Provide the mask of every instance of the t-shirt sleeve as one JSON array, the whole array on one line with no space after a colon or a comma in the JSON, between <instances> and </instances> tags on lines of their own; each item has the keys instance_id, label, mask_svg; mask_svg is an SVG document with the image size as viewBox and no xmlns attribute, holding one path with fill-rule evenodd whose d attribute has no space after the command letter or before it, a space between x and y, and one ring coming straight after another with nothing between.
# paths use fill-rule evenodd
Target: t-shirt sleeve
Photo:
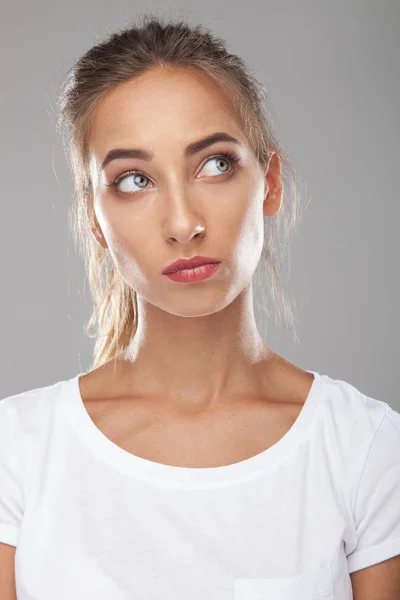
<instances>
[{"instance_id":1,"label":"t-shirt sleeve","mask_svg":"<svg viewBox=\"0 0 400 600\"><path fill-rule=\"evenodd\" d=\"M20 433L17 413L14 406L10 404L6 398L0 401L0 542L8 544L16 547L18 540L20 528L22 522L24 507L24 494L21 458Z\"/></svg>"},{"instance_id":2,"label":"t-shirt sleeve","mask_svg":"<svg viewBox=\"0 0 400 600\"><path fill-rule=\"evenodd\" d=\"M349 573L371 566L400 554L400 413L389 407L378 428L371 443L364 465L356 495L353 513L355 522L357 537L357 546L347 558Z\"/></svg>"}]
</instances>

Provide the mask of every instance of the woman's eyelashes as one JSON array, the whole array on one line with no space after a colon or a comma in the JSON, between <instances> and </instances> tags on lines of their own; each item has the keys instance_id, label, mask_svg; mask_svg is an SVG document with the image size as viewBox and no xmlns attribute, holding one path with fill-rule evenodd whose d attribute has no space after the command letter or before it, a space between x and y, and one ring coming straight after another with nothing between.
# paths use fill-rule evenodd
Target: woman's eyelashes
<instances>
[{"instance_id":1,"label":"woman's eyelashes","mask_svg":"<svg viewBox=\"0 0 400 600\"><path fill-rule=\"evenodd\" d=\"M137 170L130 170L118 176L110 183L105 185L110 188L122 193L133 194L138 193L140 190L147 189L146 185L142 186L143 180L150 180L145 174ZM203 171L205 167L209 162L214 161L226 163L230 163L230 167L223 167L222 170L210 175L211 177L224 175L225 173L229 173L235 170L236 167L240 160L239 156L233 151L229 150L230 151L221 152L207 159L201 171ZM131 183L126 183L126 189L121 188L121 183L130 179ZM130 186L138 186L140 189L131 188L129 190Z\"/></svg>"}]
</instances>

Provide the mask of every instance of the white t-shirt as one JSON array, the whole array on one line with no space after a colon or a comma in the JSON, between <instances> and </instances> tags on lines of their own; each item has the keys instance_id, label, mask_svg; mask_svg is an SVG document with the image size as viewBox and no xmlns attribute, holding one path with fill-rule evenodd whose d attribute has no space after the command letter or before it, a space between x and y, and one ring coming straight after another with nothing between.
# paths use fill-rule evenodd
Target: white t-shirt
<instances>
[{"instance_id":1,"label":"white t-shirt","mask_svg":"<svg viewBox=\"0 0 400 600\"><path fill-rule=\"evenodd\" d=\"M386 403L367 396L347 382L309 371L315 375L311 390L295 423L277 443L255 456L233 464L210 468L189 468L161 464L134 455L117 446L98 429L85 409L77 382L83 372L70 379L0 400L0 541L16 547L15 569L18 600L301 600L352 600L350 573L400 554L400 414Z\"/></svg>"}]
</instances>

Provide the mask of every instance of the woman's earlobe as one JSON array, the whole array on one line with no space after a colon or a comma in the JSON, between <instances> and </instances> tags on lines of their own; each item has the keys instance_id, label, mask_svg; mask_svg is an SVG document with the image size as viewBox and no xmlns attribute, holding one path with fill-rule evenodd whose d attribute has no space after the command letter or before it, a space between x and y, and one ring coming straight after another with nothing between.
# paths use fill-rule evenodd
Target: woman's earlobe
<instances>
[{"instance_id":1,"label":"woman's earlobe","mask_svg":"<svg viewBox=\"0 0 400 600\"><path fill-rule=\"evenodd\" d=\"M268 160L265 170L265 181L267 192L264 201L264 216L273 216L277 214L280 209L283 191L283 183L281 173L281 163L279 155L277 152L273 151Z\"/></svg>"},{"instance_id":2,"label":"woman's earlobe","mask_svg":"<svg viewBox=\"0 0 400 600\"><path fill-rule=\"evenodd\" d=\"M277 189L279 190L269 190L265 199L263 207L263 212L264 216L274 216L278 214L281 206L282 188Z\"/></svg>"},{"instance_id":3,"label":"woman's earlobe","mask_svg":"<svg viewBox=\"0 0 400 600\"><path fill-rule=\"evenodd\" d=\"M92 227L91 230L97 244L103 248L103 249L107 249L109 247L108 246L102 234L97 227Z\"/></svg>"},{"instance_id":4,"label":"woman's earlobe","mask_svg":"<svg viewBox=\"0 0 400 600\"><path fill-rule=\"evenodd\" d=\"M96 216L93 212L92 206L89 208L87 208L87 214L89 221L90 225L90 229L95 240L98 245L107 250L108 246L102 232ZM93 221L92 219L93 216Z\"/></svg>"}]
</instances>

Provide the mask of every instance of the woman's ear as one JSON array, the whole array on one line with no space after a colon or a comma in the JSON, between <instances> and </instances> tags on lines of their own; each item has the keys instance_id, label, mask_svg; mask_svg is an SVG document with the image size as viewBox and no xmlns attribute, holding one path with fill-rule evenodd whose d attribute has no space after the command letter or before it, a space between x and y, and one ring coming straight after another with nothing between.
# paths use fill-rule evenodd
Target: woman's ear
<instances>
[{"instance_id":1,"label":"woman's ear","mask_svg":"<svg viewBox=\"0 0 400 600\"><path fill-rule=\"evenodd\" d=\"M274 151L270 157L268 163L265 168L265 175L266 193L264 201L263 210L264 216L274 216L279 212L281 204L283 191L283 183L281 173L281 162L278 154Z\"/></svg>"},{"instance_id":2,"label":"woman's ear","mask_svg":"<svg viewBox=\"0 0 400 600\"><path fill-rule=\"evenodd\" d=\"M86 202L86 212L88 220L91 224L90 228L93 236L97 244L103 248L107 250L108 246L102 232L94 211L93 206L91 202Z\"/></svg>"},{"instance_id":3,"label":"woman's ear","mask_svg":"<svg viewBox=\"0 0 400 600\"><path fill-rule=\"evenodd\" d=\"M98 225L90 228L95 239L96 243L104 249L108 249L108 246L102 233Z\"/></svg>"}]
</instances>

